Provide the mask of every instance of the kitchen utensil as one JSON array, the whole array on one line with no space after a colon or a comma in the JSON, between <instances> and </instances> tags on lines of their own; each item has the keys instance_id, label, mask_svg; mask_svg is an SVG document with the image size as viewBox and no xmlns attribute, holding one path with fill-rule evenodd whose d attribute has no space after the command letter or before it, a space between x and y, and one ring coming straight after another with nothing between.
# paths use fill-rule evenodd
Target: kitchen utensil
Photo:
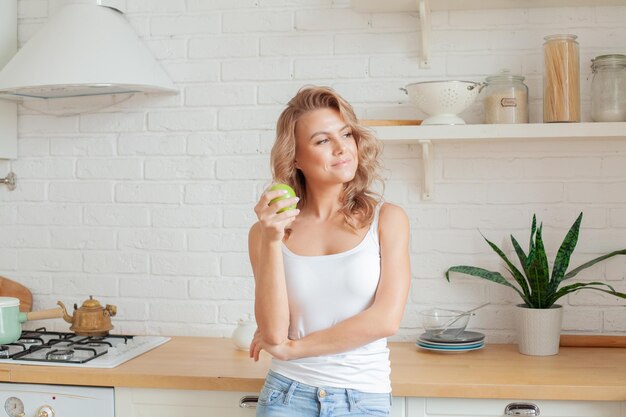
<instances>
[{"instance_id":1,"label":"kitchen utensil","mask_svg":"<svg viewBox=\"0 0 626 417\"><path fill-rule=\"evenodd\" d=\"M19 283L10 279L0 276L0 297L13 297L19 299L19 310L22 312L30 312L32 308L33 299L31 291L26 287Z\"/></svg>"},{"instance_id":2,"label":"kitchen utensil","mask_svg":"<svg viewBox=\"0 0 626 417\"><path fill-rule=\"evenodd\" d=\"M443 338L441 339L437 339L438 336L432 336L427 333L425 333L419 337L416 343L417 346L423 349L442 352L461 352L481 349L486 344L484 343L485 335L477 332L463 332L456 338L451 340Z\"/></svg>"},{"instance_id":3,"label":"kitchen utensil","mask_svg":"<svg viewBox=\"0 0 626 417\"><path fill-rule=\"evenodd\" d=\"M468 323L471 314L460 314L456 312L435 308L420 312L423 327L427 334L436 335L450 339L453 339L464 331Z\"/></svg>"},{"instance_id":4,"label":"kitchen utensil","mask_svg":"<svg viewBox=\"0 0 626 417\"><path fill-rule=\"evenodd\" d=\"M439 308L431 309L421 312L423 326L427 333L453 339L465 330L470 317L474 311L480 309L490 303L485 303L466 311L455 310Z\"/></svg>"},{"instance_id":5,"label":"kitchen utensil","mask_svg":"<svg viewBox=\"0 0 626 417\"><path fill-rule=\"evenodd\" d=\"M56 302L61 308L63 313L62 317L66 322L71 323L70 330L79 335L88 336L106 336L113 327L111 321L111 317L116 315L117 307L113 305L108 304L104 307L100 304L98 300L93 299L93 295L78 308L74 303L74 313L71 317L67 312L65 305L60 301Z\"/></svg>"},{"instance_id":6,"label":"kitchen utensil","mask_svg":"<svg viewBox=\"0 0 626 417\"><path fill-rule=\"evenodd\" d=\"M433 342L425 340L421 338L418 338L417 343L424 345L439 347L450 347L457 346L455 347L473 346L485 343L482 340L471 342L456 342L452 343L448 342Z\"/></svg>"},{"instance_id":7,"label":"kitchen utensil","mask_svg":"<svg viewBox=\"0 0 626 417\"><path fill-rule=\"evenodd\" d=\"M451 327L455 322L459 320L462 316L470 314L475 311L490 304L489 302L483 304L469 310L462 311L454 310L447 310L448 311L453 312L458 314L458 317L451 319L451 321L450 322L445 324L444 327L447 328ZM445 308L440 310L446 310Z\"/></svg>"},{"instance_id":8,"label":"kitchen utensil","mask_svg":"<svg viewBox=\"0 0 626 417\"><path fill-rule=\"evenodd\" d=\"M21 323L30 320L36 320L54 318L60 318L64 315L62 309L58 308L33 312L19 312L20 299L13 297L0 297L0 344L7 344L16 342L19 338L22 332Z\"/></svg>"},{"instance_id":9,"label":"kitchen utensil","mask_svg":"<svg viewBox=\"0 0 626 417\"><path fill-rule=\"evenodd\" d=\"M437 335L432 335L428 333L425 333L419 336L418 341L424 341L428 343L443 343L452 345L453 344L464 343L477 342L485 340L485 336L483 333L472 331L465 331L460 333L456 338L452 339L444 337Z\"/></svg>"},{"instance_id":10,"label":"kitchen utensil","mask_svg":"<svg viewBox=\"0 0 626 417\"><path fill-rule=\"evenodd\" d=\"M401 88L409 97L412 103L416 105L420 110L429 115L429 117L422 121L422 125L459 125L466 124L464 120L456 115L467 109L476 99L482 89L483 85L479 83L468 81L431 81L408 84L405 88Z\"/></svg>"},{"instance_id":11,"label":"kitchen utensil","mask_svg":"<svg viewBox=\"0 0 626 417\"><path fill-rule=\"evenodd\" d=\"M449 347L431 346L420 344L418 342L417 346L422 349L432 351L450 353L455 353L471 351L481 349L484 347L484 344L476 344L478 345L459 347L460 348Z\"/></svg>"}]
</instances>

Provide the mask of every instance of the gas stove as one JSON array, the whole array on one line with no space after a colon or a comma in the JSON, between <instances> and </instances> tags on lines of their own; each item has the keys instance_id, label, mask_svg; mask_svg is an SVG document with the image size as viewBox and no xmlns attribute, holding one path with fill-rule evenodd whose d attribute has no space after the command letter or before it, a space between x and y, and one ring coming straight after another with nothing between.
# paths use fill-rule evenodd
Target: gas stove
<instances>
[{"instance_id":1,"label":"gas stove","mask_svg":"<svg viewBox=\"0 0 626 417\"><path fill-rule=\"evenodd\" d=\"M19 340L14 343L4 345L0 345L0 363L55 366L68 366L92 368L113 368L152 349L166 342L171 338L159 336L130 336L126 335L90 336L80 336L74 333L54 332L48 331L44 328L30 331L23 331Z\"/></svg>"}]
</instances>

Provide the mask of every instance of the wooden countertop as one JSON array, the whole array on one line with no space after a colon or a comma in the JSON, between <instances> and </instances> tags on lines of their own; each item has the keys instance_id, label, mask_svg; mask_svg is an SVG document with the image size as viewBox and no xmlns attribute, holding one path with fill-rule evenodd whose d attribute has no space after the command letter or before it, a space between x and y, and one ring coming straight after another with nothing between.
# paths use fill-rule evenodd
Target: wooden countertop
<instances>
[{"instance_id":1,"label":"wooden countertop","mask_svg":"<svg viewBox=\"0 0 626 417\"><path fill-rule=\"evenodd\" d=\"M626 400L626 348L612 348L561 347L559 355L546 357L533 357L519 354L515 345L489 344L482 350L450 354L420 350L411 343L390 343L392 368L392 385L395 396L481 398L580 400ZM113 369L104 369L18 365L0 365L0 381L11 382L101 386L240 391L259 392L269 364L269 357L265 354L257 364L249 359L247 352L235 350L230 339L183 337L174 337L169 342Z\"/></svg>"}]
</instances>

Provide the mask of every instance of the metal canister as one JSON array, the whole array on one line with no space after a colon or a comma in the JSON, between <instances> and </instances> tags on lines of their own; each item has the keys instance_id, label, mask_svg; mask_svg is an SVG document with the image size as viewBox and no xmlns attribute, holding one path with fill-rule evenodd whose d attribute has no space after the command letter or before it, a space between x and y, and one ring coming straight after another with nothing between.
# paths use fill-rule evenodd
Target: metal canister
<instances>
[{"instance_id":1,"label":"metal canister","mask_svg":"<svg viewBox=\"0 0 626 417\"><path fill-rule=\"evenodd\" d=\"M591 86L591 106L592 120L598 122L622 122L626 121L626 55L616 54L609 55L601 55L592 60L591 68L593 75Z\"/></svg>"}]
</instances>

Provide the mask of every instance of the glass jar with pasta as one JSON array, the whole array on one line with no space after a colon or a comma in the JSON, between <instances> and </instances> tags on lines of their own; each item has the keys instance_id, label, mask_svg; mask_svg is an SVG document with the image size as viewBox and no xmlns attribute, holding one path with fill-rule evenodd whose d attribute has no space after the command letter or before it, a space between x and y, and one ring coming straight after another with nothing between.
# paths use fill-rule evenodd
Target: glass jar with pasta
<instances>
[{"instance_id":1,"label":"glass jar with pasta","mask_svg":"<svg viewBox=\"0 0 626 417\"><path fill-rule=\"evenodd\" d=\"M580 79L579 46L576 40L577 36L569 34L560 34L545 36L544 51L544 122L580 122Z\"/></svg>"}]
</instances>

